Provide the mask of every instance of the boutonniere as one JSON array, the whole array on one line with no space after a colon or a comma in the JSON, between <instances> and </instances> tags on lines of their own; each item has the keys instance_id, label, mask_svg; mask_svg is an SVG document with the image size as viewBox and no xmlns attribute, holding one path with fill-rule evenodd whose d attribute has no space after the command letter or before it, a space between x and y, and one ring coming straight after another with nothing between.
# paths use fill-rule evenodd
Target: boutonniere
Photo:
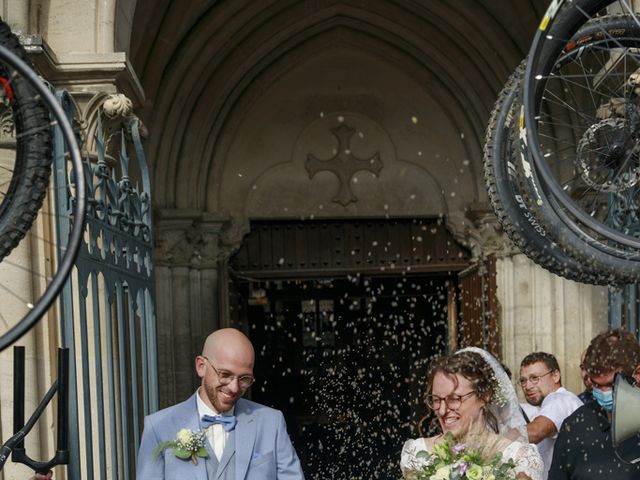
<instances>
[{"instance_id":1,"label":"boutonniere","mask_svg":"<svg viewBox=\"0 0 640 480\"><path fill-rule=\"evenodd\" d=\"M175 456L181 459L186 460L191 459L192 463L196 466L198 457L203 458L209 457L207 451L204 447L205 441L205 431L199 431L195 432L189 429L182 429L177 434L175 439L159 443L154 450L154 455L157 457L165 450L170 448Z\"/></svg>"}]
</instances>

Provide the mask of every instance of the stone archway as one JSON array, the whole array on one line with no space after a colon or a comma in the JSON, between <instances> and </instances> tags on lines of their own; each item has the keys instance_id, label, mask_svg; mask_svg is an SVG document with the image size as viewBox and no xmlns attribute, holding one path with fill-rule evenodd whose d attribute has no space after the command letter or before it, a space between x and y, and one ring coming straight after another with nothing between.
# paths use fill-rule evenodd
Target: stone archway
<instances>
[{"instance_id":1,"label":"stone archway","mask_svg":"<svg viewBox=\"0 0 640 480\"><path fill-rule=\"evenodd\" d=\"M229 321L217 308L226 298L209 294L217 291L225 260L238 249L253 220L439 216L459 242L469 247L477 259L498 252L498 294L512 295L515 282L503 279L503 265L521 265L508 257L514 253L490 221L481 165L483 137L489 112L503 81L523 56L546 2L473 1L462 4L442 2L377 1L364 4L355 0L310 2L220 2L184 8L166 0L153 9L146 0L140 0L134 23L146 28L134 31L130 52L148 98L143 116L150 126L149 149L153 164L158 232L159 315L162 346L197 352L201 334ZM321 172L308 167L310 157L329 162L341 151L358 159L377 159L375 169L363 168L345 177L327 163ZM179 354L161 367L161 374L190 387L191 364ZM543 334L530 336L508 355L512 369L524 350L557 348L552 338ZM332 132L343 126L355 130L346 149ZM518 325L513 316L503 315L512 339ZM530 271L524 266L514 272L515 277ZM573 346L566 359L567 366L575 355ZM554 290L552 283L544 283L545 293ZM170 381L166 383L168 392L175 391ZM177 324L177 314L188 323Z\"/></svg>"}]
</instances>

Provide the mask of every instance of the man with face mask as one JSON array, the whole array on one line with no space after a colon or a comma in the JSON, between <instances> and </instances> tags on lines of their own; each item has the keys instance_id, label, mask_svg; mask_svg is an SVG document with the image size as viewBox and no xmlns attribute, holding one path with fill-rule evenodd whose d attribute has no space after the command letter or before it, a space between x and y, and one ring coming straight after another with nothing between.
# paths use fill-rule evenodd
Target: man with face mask
<instances>
[{"instance_id":1,"label":"man with face mask","mask_svg":"<svg viewBox=\"0 0 640 480\"><path fill-rule=\"evenodd\" d=\"M635 480L640 479L640 464L631 465L620 460L613 448L611 434L611 418L613 406L613 388L615 373L621 372L634 377L636 382L640 382L640 343L632 334L622 329L613 329L596 336L591 342L585 354L584 366L592 385L592 393L595 400L582 406L566 419L561 428L556 441L552 463L549 473L549 480L587 480L596 479Z\"/></svg>"}]
</instances>

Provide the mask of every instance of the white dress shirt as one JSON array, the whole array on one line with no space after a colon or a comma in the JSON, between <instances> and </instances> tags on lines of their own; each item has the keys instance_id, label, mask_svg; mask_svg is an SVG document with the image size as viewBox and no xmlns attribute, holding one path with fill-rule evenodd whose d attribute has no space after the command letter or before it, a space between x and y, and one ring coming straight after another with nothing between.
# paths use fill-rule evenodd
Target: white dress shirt
<instances>
[{"instance_id":1,"label":"white dress shirt","mask_svg":"<svg viewBox=\"0 0 640 480\"><path fill-rule=\"evenodd\" d=\"M520 405L529 420L530 421L538 415L540 410L540 406L536 406L532 405L527 402L521 402Z\"/></svg>"},{"instance_id":2,"label":"white dress shirt","mask_svg":"<svg viewBox=\"0 0 640 480\"><path fill-rule=\"evenodd\" d=\"M205 429L206 436L213 449L217 459L220 461L230 432L225 432L223 425L217 423L211 425ZM199 419L204 415L216 416L221 415L233 415L235 407L228 412L220 413L208 407L204 402L200 396L200 388L196 396Z\"/></svg>"}]
</instances>

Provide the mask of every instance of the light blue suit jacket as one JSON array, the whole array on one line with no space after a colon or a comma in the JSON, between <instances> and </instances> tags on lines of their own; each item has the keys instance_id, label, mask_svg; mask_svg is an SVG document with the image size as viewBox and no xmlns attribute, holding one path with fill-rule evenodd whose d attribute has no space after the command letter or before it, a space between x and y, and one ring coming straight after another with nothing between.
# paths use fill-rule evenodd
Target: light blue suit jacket
<instances>
[{"instance_id":1,"label":"light blue suit jacket","mask_svg":"<svg viewBox=\"0 0 640 480\"><path fill-rule=\"evenodd\" d=\"M236 443L235 464L236 480L303 480L304 477L299 460L288 435L283 415L280 411L241 398L236 404L234 413L237 418L235 434ZM170 449L163 452L158 459L152 452L160 442L174 440L178 431L185 428L195 431L200 430L200 422L195 393L188 400L145 417L143 434L137 460L137 480L208 480L204 458L195 465L189 460L182 460L174 456Z\"/></svg>"}]
</instances>

